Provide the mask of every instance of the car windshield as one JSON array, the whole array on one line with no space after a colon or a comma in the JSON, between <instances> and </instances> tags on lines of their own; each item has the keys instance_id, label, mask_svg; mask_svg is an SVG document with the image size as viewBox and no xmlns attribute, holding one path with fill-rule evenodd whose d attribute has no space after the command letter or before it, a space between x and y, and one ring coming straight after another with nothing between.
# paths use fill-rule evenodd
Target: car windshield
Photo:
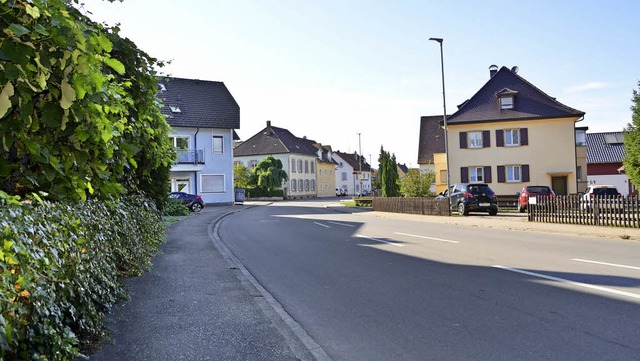
<instances>
[{"instance_id":1,"label":"car windshield","mask_svg":"<svg viewBox=\"0 0 640 361\"><path fill-rule=\"evenodd\" d=\"M548 187L540 186L536 186L534 187L527 187L526 190L529 193L542 194L551 193L551 189Z\"/></svg>"},{"instance_id":2,"label":"car windshield","mask_svg":"<svg viewBox=\"0 0 640 361\"><path fill-rule=\"evenodd\" d=\"M593 194L598 195L609 195L614 196L618 194L618 193L617 189L613 188L594 188L593 190Z\"/></svg>"},{"instance_id":3,"label":"car windshield","mask_svg":"<svg viewBox=\"0 0 640 361\"><path fill-rule=\"evenodd\" d=\"M488 185L470 185L466 188L468 192L474 195L478 195L484 193L486 193L490 195L494 193Z\"/></svg>"}]
</instances>

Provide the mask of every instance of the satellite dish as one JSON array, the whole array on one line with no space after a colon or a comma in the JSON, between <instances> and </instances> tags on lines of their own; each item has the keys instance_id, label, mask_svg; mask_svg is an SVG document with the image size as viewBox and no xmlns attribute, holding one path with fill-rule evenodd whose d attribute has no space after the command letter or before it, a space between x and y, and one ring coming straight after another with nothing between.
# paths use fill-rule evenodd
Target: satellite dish
<instances>
[{"instance_id":1,"label":"satellite dish","mask_svg":"<svg viewBox=\"0 0 640 361\"><path fill-rule=\"evenodd\" d=\"M515 74L517 74L519 70L520 69L516 66L512 67L511 71Z\"/></svg>"}]
</instances>

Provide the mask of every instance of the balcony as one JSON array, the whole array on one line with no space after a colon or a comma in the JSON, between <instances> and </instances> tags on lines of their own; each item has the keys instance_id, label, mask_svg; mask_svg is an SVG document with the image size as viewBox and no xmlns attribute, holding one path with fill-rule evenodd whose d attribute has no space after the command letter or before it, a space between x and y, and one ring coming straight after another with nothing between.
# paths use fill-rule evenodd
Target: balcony
<instances>
[{"instance_id":1,"label":"balcony","mask_svg":"<svg viewBox=\"0 0 640 361\"><path fill-rule=\"evenodd\" d=\"M177 159L174 165L171 170L174 171L200 171L204 169L205 161L204 150L200 149L175 149L177 155Z\"/></svg>"}]
</instances>

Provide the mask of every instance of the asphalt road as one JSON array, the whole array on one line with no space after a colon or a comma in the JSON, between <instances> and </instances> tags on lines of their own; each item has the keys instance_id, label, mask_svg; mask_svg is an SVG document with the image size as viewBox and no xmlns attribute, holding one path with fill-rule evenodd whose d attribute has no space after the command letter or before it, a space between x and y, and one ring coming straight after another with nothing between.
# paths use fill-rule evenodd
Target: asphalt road
<instances>
[{"instance_id":1,"label":"asphalt road","mask_svg":"<svg viewBox=\"0 0 640 361\"><path fill-rule=\"evenodd\" d=\"M219 235L226 246L260 283L326 352L333 360L639 360L640 355L640 243L636 241L570 236L419 222L414 220L377 218L361 214L340 213L305 202L282 202L270 206L252 208L225 218L219 228Z\"/></svg>"}]
</instances>

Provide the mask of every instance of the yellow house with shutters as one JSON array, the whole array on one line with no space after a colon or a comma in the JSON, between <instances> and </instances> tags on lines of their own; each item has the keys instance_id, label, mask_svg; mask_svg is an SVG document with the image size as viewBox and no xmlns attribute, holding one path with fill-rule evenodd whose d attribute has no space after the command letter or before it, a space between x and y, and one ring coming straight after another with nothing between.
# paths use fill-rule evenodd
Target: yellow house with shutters
<instances>
[{"instance_id":1,"label":"yellow house with shutters","mask_svg":"<svg viewBox=\"0 0 640 361\"><path fill-rule=\"evenodd\" d=\"M475 95L460 105L458 111L447 117L447 135L450 183L485 182L499 195L514 195L527 185L548 185L559 195L577 193L586 175L586 163L576 140L576 123L583 119L584 113L563 104L546 94L517 74L518 69L492 66L490 70L490 79ZM436 173L436 192L446 190L446 157L444 153L433 153L433 166ZM421 142L435 141L435 136L421 133Z\"/></svg>"}]
</instances>

